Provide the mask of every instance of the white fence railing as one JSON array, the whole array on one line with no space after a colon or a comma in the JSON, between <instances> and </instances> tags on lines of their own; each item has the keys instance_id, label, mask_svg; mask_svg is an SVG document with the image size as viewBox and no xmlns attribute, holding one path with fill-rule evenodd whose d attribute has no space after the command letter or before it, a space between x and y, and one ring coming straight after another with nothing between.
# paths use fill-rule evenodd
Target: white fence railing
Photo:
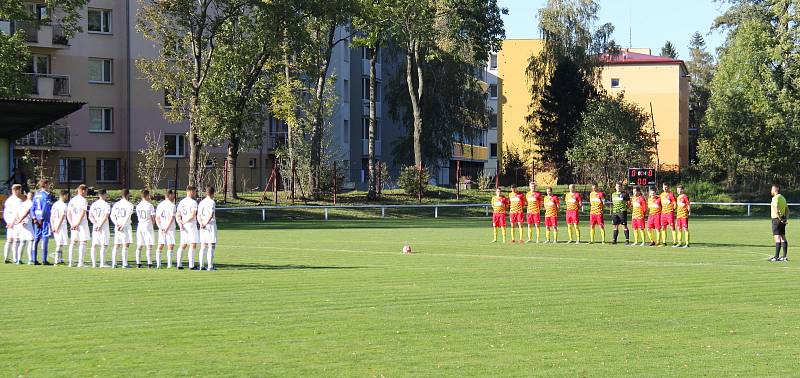
<instances>
[{"instance_id":1,"label":"white fence railing","mask_svg":"<svg viewBox=\"0 0 800 378\"><path fill-rule=\"evenodd\" d=\"M377 205L296 205L278 206L280 205L266 206L236 207L222 207L215 209L220 212L233 211L261 211L262 222L267 220L267 210L323 210L325 220L329 220L329 210L354 209L372 209L381 211L381 218L385 218L386 214L386 209L432 209L434 218L439 218L439 208L483 208L486 216L490 214L491 205L485 204L449 204L405 205ZM709 202L698 202L690 204L693 206L700 206L704 205L717 206L737 206L746 207L747 211L747 216L751 216L753 207L757 207L770 206L770 203L731 203ZM791 203L787 206L800 206L800 203ZM606 206L610 213L610 206Z\"/></svg>"}]
</instances>

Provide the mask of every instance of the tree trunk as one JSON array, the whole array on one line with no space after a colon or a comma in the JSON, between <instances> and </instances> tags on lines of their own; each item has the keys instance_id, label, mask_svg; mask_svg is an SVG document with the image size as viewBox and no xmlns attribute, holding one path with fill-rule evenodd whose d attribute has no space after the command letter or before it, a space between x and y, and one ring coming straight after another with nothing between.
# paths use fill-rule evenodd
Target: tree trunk
<instances>
[{"instance_id":1,"label":"tree trunk","mask_svg":"<svg viewBox=\"0 0 800 378\"><path fill-rule=\"evenodd\" d=\"M327 74L330 64L336 29L337 25L333 24L328 27L326 38L325 52L323 53L322 60L318 62L319 66L315 96L316 101L311 139L311 157L309 175L309 189L313 197L317 198L319 195L319 182L321 162L323 153L322 141L323 137L324 119L324 99L326 80Z\"/></svg>"},{"instance_id":2,"label":"tree trunk","mask_svg":"<svg viewBox=\"0 0 800 378\"><path fill-rule=\"evenodd\" d=\"M240 145L240 140L236 137L231 137L228 145L226 158L228 171L226 184L228 196L233 199L238 199L237 182L237 168L236 170L239 155Z\"/></svg>"},{"instance_id":3,"label":"tree trunk","mask_svg":"<svg viewBox=\"0 0 800 378\"><path fill-rule=\"evenodd\" d=\"M197 126L192 116L197 113L197 109L199 105L199 91L196 91L192 100L192 111L190 117L190 124L187 137L189 145L188 180L187 185L192 186L198 186L202 184L197 181L199 175L198 168L200 165L199 159L201 144L200 146L200 141L196 131Z\"/></svg>"},{"instance_id":4,"label":"tree trunk","mask_svg":"<svg viewBox=\"0 0 800 378\"><path fill-rule=\"evenodd\" d=\"M368 199L373 200L377 199L377 180L376 173L375 144L377 120L376 107L377 98L376 97L377 92L376 65L379 52L379 46L370 49L370 63L369 76L370 80L369 109L369 122L368 145L368 156L369 184Z\"/></svg>"},{"instance_id":5,"label":"tree trunk","mask_svg":"<svg viewBox=\"0 0 800 378\"><path fill-rule=\"evenodd\" d=\"M409 48L406 52L406 79L411 102L414 123L413 134L413 145L415 166L420 170L423 166L423 161L421 145L421 135L423 123L421 108L421 96L423 92L423 83L422 70L419 59L419 47L417 42L411 42ZM413 71L416 67L417 85L414 84L414 76Z\"/></svg>"}]
</instances>

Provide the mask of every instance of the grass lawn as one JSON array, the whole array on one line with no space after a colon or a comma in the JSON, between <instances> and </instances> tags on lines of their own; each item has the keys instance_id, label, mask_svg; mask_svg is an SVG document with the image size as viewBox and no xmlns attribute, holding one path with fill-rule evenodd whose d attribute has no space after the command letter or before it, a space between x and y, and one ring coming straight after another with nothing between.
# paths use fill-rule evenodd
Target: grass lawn
<instances>
[{"instance_id":1,"label":"grass lawn","mask_svg":"<svg viewBox=\"0 0 800 378\"><path fill-rule=\"evenodd\" d=\"M783 264L765 261L773 251L768 219L706 218L692 221L694 246L687 250L599 245L491 245L487 219L396 219L353 221L276 221L264 223L222 223L216 272L86 269L0 265L0 376L183 376L187 375L312 376L520 376L543 375L572 376L796 376L800 362L800 259ZM411 244L417 253L407 256L400 253L402 245ZM792 223L788 236L799 235L797 223Z\"/></svg>"}]
</instances>

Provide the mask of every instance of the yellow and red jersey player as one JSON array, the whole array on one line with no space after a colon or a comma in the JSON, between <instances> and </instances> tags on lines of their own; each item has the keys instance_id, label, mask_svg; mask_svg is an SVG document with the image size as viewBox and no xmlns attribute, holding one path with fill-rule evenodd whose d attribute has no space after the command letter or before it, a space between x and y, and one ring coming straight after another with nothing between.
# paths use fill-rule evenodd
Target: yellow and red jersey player
<instances>
[{"instance_id":1,"label":"yellow and red jersey player","mask_svg":"<svg viewBox=\"0 0 800 378\"><path fill-rule=\"evenodd\" d=\"M540 233L541 211L543 200L542 194L536 190L536 184L532 181L529 185L529 191L526 195L527 211L527 217L528 234L527 243L532 241L532 226L535 226L536 230L536 242L540 243Z\"/></svg>"},{"instance_id":2,"label":"yellow and red jersey player","mask_svg":"<svg viewBox=\"0 0 800 378\"><path fill-rule=\"evenodd\" d=\"M493 243L497 241L497 229L502 228L502 234L503 242L506 243L506 214L509 204L509 199L502 194L502 190L499 186L495 192L495 196L491 200L491 204L493 211L492 223L493 231Z\"/></svg>"},{"instance_id":3,"label":"yellow and red jersey player","mask_svg":"<svg viewBox=\"0 0 800 378\"><path fill-rule=\"evenodd\" d=\"M661 237L662 241L666 246L666 230L668 226L672 229L672 235L673 247L677 247L677 234L674 221L676 204L676 199L673 193L671 192L668 183L663 183L663 191L660 196L662 208L661 223Z\"/></svg>"},{"instance_id":4,"label":"yellow and red jersey player","mask_svg":"<svg viewBox=\"0 0 800 378\"><path fill-rule=\"evenodd\" d=\"M649 213L647 222L648 234L652 246L656 246L660 243L661 215L661 198L657 195L652 187L649 191L648 206Z\"/></svg>"},{"instance_id":5,"label":"yellow and red jersey player","mask_svg":"<svg viewBox=\"0 0 800 378\"><path fill-rule=\"evenodd\" d=\"M552 243L558 243L558 223L557 219L560 207L560 201L558 197L554 195L551 187L548 187L546 191L546 195L543 200L543 205L545 210L546 244L552 240L550 238L551 228L553 233L553 238Z\"/></svg>"},{"instance_id":6,"label":"yellow and red jersey player","mask_svg":"<svg viewBox=\"0 0 800 378\"><path fill-rule=\"evenodd\" d=\"M606 236L603 217L605 194L599 190L597 183L592 183L592 190L589 197L590 203L590 226L591 230L590 235L590 243L594 243L595 235L595 227L599 226L601 230L602 243L605 244Z\"/></svg>"},{"instance_id":7,"label":"yellow and red jersey player","mask_svg":"<svg viewBox=\"0 0 800 378\"><path fill-rule=\"evenodd\" d=\"M641 246L645 246L645 215L647 212L648 206L647 202L638 187L633 187L632 212L632 226L634 230L634 246L639 242L639 236L641 236Z\"/></svg>"},{"instance_id":8,"label":"yellow and red jersey player","mask_svg":"<svg viewBox=\"0 0 800 378\"><path fill-rule=\"evenodd\" d=\"M518 192L516 186L512 185L509 195L511 232L511 243L515 242L514 226L518 224L519 232L519 239L522 244L523 240L523 231L522 226L526 201L526 197L525 194Z\"/></svg>"},{"instance_id":9,"label":"yellow and red jersey player","mask_svg":"<svg viewBox=\"0 0 800 378\"><path fill-rule=\"evenodd\" d=\"M573 230L576 236L575 243L580 244L579 213L582 203L582 199L579 193L575 189L575 184L569 184L569 192L565 195L566 209L566 221L568 229L568 243L573 241Z\"/></svg>"},{"instance_id":10,"label":"yellow and red jersey player","mask_svg":"<svg viewBox=\"0 0 800 378\"><path fill-rule=\"evenodd\" d=\"M678 241L678 245L680 246L683 239L683 248L689 248L689 235L688 218L691 213L691 206L689 198L684 192L684 187L680 185L676 187L678 196L676 201L677 205L676 218L676 224L680 234Z\"/></svg>"}]
</instances>

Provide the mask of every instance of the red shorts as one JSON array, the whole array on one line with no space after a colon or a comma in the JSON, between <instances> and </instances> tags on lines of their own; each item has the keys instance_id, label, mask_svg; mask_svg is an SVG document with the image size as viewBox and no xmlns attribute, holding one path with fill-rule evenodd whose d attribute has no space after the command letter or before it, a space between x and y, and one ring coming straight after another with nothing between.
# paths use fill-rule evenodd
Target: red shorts
<instances>
[{"instance_id":1,"label":"red shorts","mask_svg":"<svg viewBox=\"0 0 800 378\"><path fill-rule=\"evenodd\" d=\"M575 225L579 224L579 219L577 210L570 210L566 211L566 223L569 225Z\"/></svg>"},{"instance_id":2,"label":"red shorts","mask_svg":"<svg viewBox=\"0 0 800 378\"><path fill-rule=\"evenodd\" d=\"M515 224L520 223L520 225L523 221L523 213L510 213L510 222L512 225Z\"/></svg>"},{"instance_id":3,"label":"red shorts","mask_svg":"<svg viewBox=\"0 0 800 378\"><path fill-rule=\"evenodd\" d=\"M506 225L506 218L505 214L499 213L494 213L492 219L492 226L495 227L505 227Z\"/></svg>"},{"instance_id":4,"label":"red shorts","mask_svg":"<svg viewBox=\"0 0 800 378\"><path fill-rule=\"evenodd\" d=\"M557 227L557 217L545 217L545 226L548 227Z\"/></svg>"},{"instance_id":5,"label":"red shorts","mask_svg":"<svg viewBox=\"0 0 800 378\"><path fill-rule=\"evenodd\" d=\"M645 228L645 222L643 218L641 219L632 219L632 228L635 230L644 230Z\"/></svg>"},{"instance_id":6,"label":"red shorts","mask_svg":"<svg viewBox=\"0 0 800 378\"><path fill-rule=\"evenodd\" d=\"M603 214L591 214L590 217L590 226L599 225L603 226L604 224Z\"/></svg>"},{"instance_id":7,"label":"red shorts","mask_svg":"<svg viewBox=\"0 0 800 378\"><path fill-rule=\"evenodd\" d=\"M541 221L541 215L538 213L528 213L527 216L527 224L530 225L540 225Z\"/></svg>"},{"instance_id":8,"label":"red shorts","mask_svg":"<svg viewBox=\"0 0 800 378\"><path fill-rule=\"evenodd\" d=\"M648 216L647 227L649 229L660 229L661 227L661 221L660 223L661 218L660 215L650 215Z\"/></svg>"},{"instance_id":9,"label":"red shorts","mask_svg":"<svg viewBox=\"0 0 800 378\"><path fill-rule=\"evenodd\" d=\"M677 227L680 229L688 229L688 218L678 218L676 219Z\"/></svg>"},{"instance_id":10,"label":"red shorts","mask_svg":"<svg viewBox=\"0 0 800 378\"><path fill-rule=\"evenodd\" d=\"M671 213L663 213L660 220L661 226L662 227L672 226L674 228L675 224L674 219L674 215Z\"/></svg>"}]
</instances>

